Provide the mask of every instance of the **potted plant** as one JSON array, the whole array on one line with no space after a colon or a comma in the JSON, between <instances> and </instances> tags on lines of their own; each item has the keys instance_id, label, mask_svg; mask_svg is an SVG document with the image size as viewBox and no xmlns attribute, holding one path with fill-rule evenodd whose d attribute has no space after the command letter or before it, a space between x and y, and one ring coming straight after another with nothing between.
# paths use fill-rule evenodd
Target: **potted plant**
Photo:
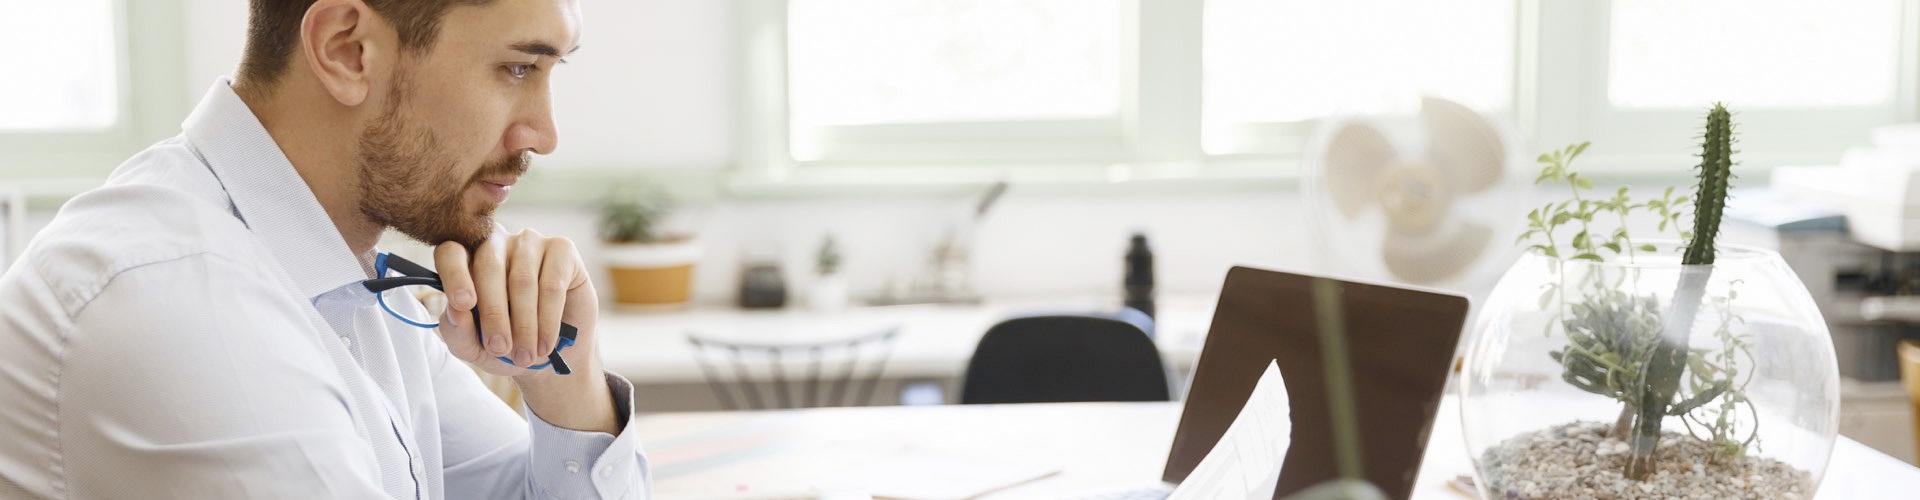
<instances>
[{"instance_id":1,"label":"potted plant","mask_svg":"<svg viewBox=\"0 0 1920 500\"><path fill-rule=\"evenodd\" d=\"M809 304L813 309L821 311L836 311L844 308L848 302L849 290L847 282L841 272L843 257L833 234L827 234L815 254L815 275L809 296Z\"/></svg>"},{"instance_id":2,"label":"potted plant","mask_svg":"<svg viewBox=\"0 0 1920 500\"><path fill-rule=\"evenodd\" d=\"M1690 198L1668 188L1658 198L1635 199L1625 186L1607 196L1590 195L1594 183L1572 169L1572 162L1588 147L1583 143L1541 155L1538 183L1566 189L1569 198L1533 209L1520 241L1529 250L1498 283L1476 325L1461 389L1463 429L1485 498L1811 498L1822 476L1838 426L1838 370L1828 330L1808 291L1775 252L1716 243L1733 163L1733 122L1723 106L1717 105L1707 114L1696 189ZM1677 233L1678 240L1638 240L1627 229L1636 217L1647 217L1661 233ZM1684 228L1682 218L1690 206L1694 218Z\"/></svg>"},{"instance_id":3,"label":"potted plant","mask_svg":"<svg viewBox=\"0 0 1920 500\"><path fill-rule=\"evenodd\" d=\"M663 232L661 221L674 204L671 198L657 189L616 189L602 205L601 234L605 244L604 254L609 265L616 303L626 305L656 306L685 304L690 300L693 270L700 253L699 247L690 235Z\"/></svg>"}]
</instances>

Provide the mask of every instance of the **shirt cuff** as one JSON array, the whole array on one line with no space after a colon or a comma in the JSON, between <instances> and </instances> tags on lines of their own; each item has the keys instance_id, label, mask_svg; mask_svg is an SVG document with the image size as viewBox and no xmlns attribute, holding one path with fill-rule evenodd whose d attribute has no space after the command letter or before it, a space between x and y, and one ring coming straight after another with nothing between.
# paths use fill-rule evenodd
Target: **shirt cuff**
<instances>
[{"instance_id":1,"label":"shirt cuff","mask_svg":"<svg viewBox=\"0 0 1920 500\"><path fill-rule=\"evenodd\" d=\"M614 401L615 410L625 424L618 436L600 432L582 432L555 426L541 419L530 410L526 410L531 434L531 473L534 486L547 497L569 499L574 498L649 499L650 472L634 426L631 382L617 375L608 372L605 377Z\"/></svg>"}]
</instances>

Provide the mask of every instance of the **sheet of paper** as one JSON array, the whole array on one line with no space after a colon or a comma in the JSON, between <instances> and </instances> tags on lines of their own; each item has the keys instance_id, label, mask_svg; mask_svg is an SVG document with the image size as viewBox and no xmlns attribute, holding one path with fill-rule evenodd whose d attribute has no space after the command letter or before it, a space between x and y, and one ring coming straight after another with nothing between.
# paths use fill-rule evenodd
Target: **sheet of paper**
<instances>
[{"instance_id":1,"label":"sheet of paper","mask_svg":"<svg viewBox=\"0 0 1920 500\"><path fill-rule=\"evenodd\" d=\"M711 469L690 473L677 470L673 487L654 490L657 498L692 498L734 500L833 498L839 494L862 498L913 500L954 500L971 498L1050 476L1061 470L1056 465L1023 459L1016 455L985 455L940 447L926 447L908 443L877 445L843 443L835 445L762 449L710 459Z\"/></svg>"},{"instance_id":2,"label":"sheet of paper","mask_svg":"<svg viewBox=\"0 0 1920 500\"><path fill-rule=\"evenodd\" d=\"M1270 361L1241 411L1218 442L1170 496L1170 500L1201 499L1233 499L1266 500L1272 497L1290 439L1291 424L1290 407L1285 386L1276 363Z\"/></svg>"},{"instance_id":3,"label":"sheet of paper","mask_svg":"<svg viewBox=\"0 0 1920 500\"><path fill-rule=\"evenodd\" d=\"M929 500L968 499L1047 477L1059 472L1057 467L1022 460L1016 455L993 457L968 456L924 450L894 455L874 462L864 468L854 491L864 490L877 499Z\"/></svg>"}]
</instances>

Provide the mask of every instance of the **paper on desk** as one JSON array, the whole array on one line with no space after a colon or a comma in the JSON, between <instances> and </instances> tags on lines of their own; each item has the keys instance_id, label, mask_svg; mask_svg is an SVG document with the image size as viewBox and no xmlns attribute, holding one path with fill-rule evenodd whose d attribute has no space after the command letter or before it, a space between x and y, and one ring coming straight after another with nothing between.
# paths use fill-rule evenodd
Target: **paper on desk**
<instances>
[{"instance_id":1,"label":"paper on desk","mask_svg":"<svg viewBox=\"0 0 1920 500\"><path fill-rule=\"evenodd\" d=\"M875 498L913 500L936 500L973 498L1050 476L1058 472L1057 467L1025 461L1014 456L992 457L974 457L923 450L910 453L901 453L873 463L863 470L865 477L857 486Z\"/></svg>"},{"instance_id":2,"label":"paper on desk","mask_svg":"<svg viewBox=\"0 0 1920 500\"><path fill-rule=\"evenodd\" d=\"M1275 489L1281 464L1290 441L1291 421L1289 401L1283 381L1276 363L1271 360L1241 411L1217 443L1170 496L1169 500L1200 499L1270 499Z\"/></svg>"},{"instance_id":3,"label":"paper on desk","mask_svg":"<svg viewBox=\"0 0 1920 500\"><path fill-rule=\"evenodd\" d=\"M944 447L931 447L908 443L868 444L826 440L808 445L756 450L718 460L710 459L712 469L694 472L676 470L672 487L655 489L656 498L696 498L720 500L752 500L833 498L838 494L894 500L957 500L977 497L1056 474L1060 469L1056 465L1028 460L1018 456L984 456Z\"/></svg>"}]
</instances>

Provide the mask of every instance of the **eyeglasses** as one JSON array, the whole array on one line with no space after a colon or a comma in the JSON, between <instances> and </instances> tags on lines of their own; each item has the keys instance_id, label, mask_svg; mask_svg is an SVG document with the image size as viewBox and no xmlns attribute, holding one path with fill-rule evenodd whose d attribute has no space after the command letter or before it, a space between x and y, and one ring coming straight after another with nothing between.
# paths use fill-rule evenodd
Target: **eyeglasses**
<instances>
[{"instance_id":1,"label":"eyeglasses","mask_svg":"<svg viewBox=\"0 0 1920 500\"><path fill-rule=\"evenodd\" d=\"M395 311L385 302L384 295L386 291L409 286L428 286L444 292L443 285L438 274L422 266L390 253L379 253L375 261L375 273L378 278L362 281L363 286L376 295L376 301L385 312L404 323L421 328L437 328L440 323L415 320ZM575 344L577 336L577 327L562 322L556 347L547 357L548 362L526 367L533 370L539 370L551 367L555 373L562 375L570 374L571 370L559 353ZM474 323L478 336L479 314L477 308L473 311ZM502 363L513 364L512 359L501 355L499 359ZM386 277L390 270L400 276Z\"/></svg>"}]
</instances>

